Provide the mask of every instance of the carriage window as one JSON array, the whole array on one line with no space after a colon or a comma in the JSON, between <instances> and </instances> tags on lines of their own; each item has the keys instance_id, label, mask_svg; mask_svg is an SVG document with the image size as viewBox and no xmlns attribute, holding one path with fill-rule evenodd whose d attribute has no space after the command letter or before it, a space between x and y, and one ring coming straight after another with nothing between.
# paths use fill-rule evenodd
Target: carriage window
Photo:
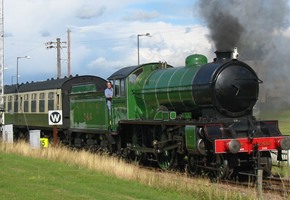
<instances>
[{"instance_id":1,"label":"carriage window","mask_svg":"<svg viewBox=\"0 0 290 200\"><path fill-rule=\"evenodd\" d=\"M57 100L56 98L57 104L57 109L60 109L60 96L61 95L57 94Z\"/></svg>"},{"instance_id":2,"label":"carriage window","mask_svg":"<svg viewBox=\"0 0 290 200\"><path fill-rule=\"evenodd\" d=\"M12 112L12 96L8 96L8 112Z\"/></svg>"},{"instance_id":3,"label":"carriage window","mask_svg":"<svg viewBox=\"0 0 290 200\"><path fill-rule=\"evenodd\" d=\"M14 112L18 112L18 95L15 95L14 98Z\"/></svg>"},{"instance_id":4,"label":"carriage window","mask_svg":"<svg viewBox=\"0 0 290 200\"><path fill-rule=\"evenodd\" d=\"M40 93L39 98L39 112L44 112L45 110L45 93Z\"/></svg>"},{"instance_id":5,"label":"carriage window","mask_svg":"<svg viewBox=\"0 0 290 200\"><path fill-rule=\"evenodd\" d=\"M19 103L20 108L20 112L24 111L23 110L23 97L22 96L18 97L20 98L20 105Z\"/></svg>"},{"instance_id":6,"label":"carriage window","mask_svg":"<svg viewBox=\"0 0 290 200\"><path fill-rule=\"evenodd\" d=\"M36 106L37 94L35 93L31 95L31 112L36 112Z\"/></svg>"},{"instance_id":7,"label":"carriage window","mask_svg":"<svg viewBox=\"0 0 290 200\"><path fill-rule=\"evenodd\" d=\"M53 92L49 92L48 95L48 110L54 110L54 93Z\"/></svg>"},{"instance_id":8,"label":"carriage window","mask_svg":"<svg viewBox=\"0 0 290 200\"><path fill-rule=\"evenodd\" d=\"M6 107L6 103L7 105L6 98L4 95L3 100L3 108L5 111Z\"/></svg>"},{"instance_id":9,"label":"carriage window","mask_svg":"<svg viewBox=\"0 0 290 200\"><path fill-rule=\"evenodd\" d=\"M28 109L29 105L29 96L30 95L26 94L24 96L24 112L28 112L29 108Z\"/></svg>"}]
</instances>

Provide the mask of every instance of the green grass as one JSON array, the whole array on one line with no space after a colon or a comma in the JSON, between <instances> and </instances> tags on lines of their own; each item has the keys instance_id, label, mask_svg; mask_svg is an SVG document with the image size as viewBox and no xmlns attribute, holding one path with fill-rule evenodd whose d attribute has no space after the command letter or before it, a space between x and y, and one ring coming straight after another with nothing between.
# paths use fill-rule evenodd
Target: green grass
<instances>
[{"instance_id":1,"label":"green grass","mask_svg":"<svg viewBox=\"0 0 290 200\"><path fill-rule=\"evenodd\" d=\"M273 112L261 113L260 117L259 118L263 120L268 120L266 119L273 120L278 120L279 124L279 128L282 134L289 135L290 135L290 109L284 109L286 110L282 110Z\"/></svg>"},{"instance_id":2,"label":"green grass","mask_svg":"<svg viewBox=\"0 0 290 200\"><path fill-rule=\"evenodd\" d=\"M135 199L193 199L192 196L188 196L176 193L154 188L141 184L136 181L130 181L118 179L95 171L62 163L27 157L12 154L0 153L0 199L7 199L11 200L18 199L24 200L33 199L49 200L70 199L100 199L102 200L111 199L119 200L128 199L132 200Z\"/></svg>"},{"instance_id":3,"label":"green grass","mask_svg":"<svg viewBox=\"0 0 290 200\"><path fill-rule=\"evenodd\" d=\"M279 164L275 162L274 164L273 162L272 173L275 175L279 177L285 178L289 179L290 175L290 166L287 165L287 163L279 163Z\"/></svg>"},{"instance_id":4,"label":"green grass","mask_svg":"<svg viewBox=\"0 0 290 200\"><path fill-rule=\"evenodd\" d=\"M159 172L148 170L126 162L124 160L104 154L93 154L89 152L80 150L78 151L61 146L52 146L48 148L32 149L25 141L19 141L13 144L2 143L0 139L0 200L5 199L19 199L23 200L34 199L47 199L51 200L58 199L127 199L133 200L136 199L169 199L230 200L234 199L243 200L256 199L256 192L254 188L243 189L239 188L231 187L217 183L210 183L208 179L196 178L189 177L179 173ZM266 196L269 200L278 198Z\"/></svg>"}]
</instances>

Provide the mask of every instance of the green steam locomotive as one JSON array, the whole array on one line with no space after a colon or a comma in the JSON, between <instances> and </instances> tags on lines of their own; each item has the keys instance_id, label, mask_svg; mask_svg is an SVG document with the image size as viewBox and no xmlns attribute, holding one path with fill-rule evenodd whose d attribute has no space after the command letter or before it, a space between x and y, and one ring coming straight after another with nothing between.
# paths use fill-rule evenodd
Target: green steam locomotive
<instances>
[{"instance_id":1,"label":"green steam locomotive","mask_svg":"<svg viewBox=\"0 0 290 200\"><path fill-rule=\"evenodd\" d=\"M47 116L48 110L61 109L63 113L63 125L58 127L59 138L63 143L76 148L84 148L96 151L107 151L120 154L125 157L137 162L156 163L163 169L167 169L186 166L190 173L196 174L203 170L210 171L215 177L224 178L243 172L247 172L262 168L267 175L271 174L272 163L270 151L278 150L278 159L282 160L281 155L281 150L290 149L290 138L281 134L276 120L270 121L258 121L253 115L253 108L258 98L260 80L252 68L245 63L238 60L233 51L217 51L215 61L208 63L206 56L197 54L188 56L184 67L174 67L166 63L157 62L122 68L111 75L107 80L94 76L80 76L9 86L5 87L5 124L14 124L15 134L19 137L27 133L27 129L41 129L43 136L52 137L52 129L48 124ZM113 99L106 99L104 94L108 80L113 86ZM111 101L111 109L107 108L107 101Z\"/></svg>"}]
</instances>

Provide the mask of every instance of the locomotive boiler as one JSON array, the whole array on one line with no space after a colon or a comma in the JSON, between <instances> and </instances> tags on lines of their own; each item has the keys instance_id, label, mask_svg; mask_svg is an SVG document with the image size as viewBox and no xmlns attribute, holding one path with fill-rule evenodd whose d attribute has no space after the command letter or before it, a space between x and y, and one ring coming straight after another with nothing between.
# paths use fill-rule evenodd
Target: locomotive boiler
<instances>
[{"instance_id":1,"label":"locomotive boiler","mask_svg":"<svg viewBox=\"0 0 290 200\"><path fill-rule=\"evenodd\" d=\"M156 113L156 106L161 106L166 109L174 111L178 114L186 112L190 112L197 117L217 117L221 116L232 117L237 117L252 114L252 109L258 99L259 85L260 81L254 71L246 64L237 60L229 60L231 57L231 52L216 51L217 57L214 63L207 63L206 57L202 55L192 55L187 58L186 63L186 67L168 68L165 70L157 70L149 75L145 74L143 79L142 75L136 83L136 88L134 91L135 98L139 107L146 111L143 117L149 118L153 118Z\"/></svg>"}]
</instances>

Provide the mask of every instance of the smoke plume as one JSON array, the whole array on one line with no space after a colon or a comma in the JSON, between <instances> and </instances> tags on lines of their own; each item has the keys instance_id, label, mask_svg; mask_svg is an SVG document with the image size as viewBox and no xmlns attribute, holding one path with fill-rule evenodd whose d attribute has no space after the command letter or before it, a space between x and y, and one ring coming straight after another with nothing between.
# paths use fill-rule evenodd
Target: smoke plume
<instances>
[{"instance_id":1,"label":"smoke plume","mask_svg":"<svg viewBox=\"0 0 290 200\"><path fill-rule=\"evenodd\" d=\"M218 1L211 1L208 0L204 1L200 1L200 8L203 8L201 12L201 14L205 19L208 27L210 31L210 37L213 41L215 45L216 49L223 50L232 49L232 47L238 44L241 36L242 35L244 30L243 26L239 23L239 19L237 17L233 16L229 13L221 9L223 5L219 3L216 2Z\"/></svg>"},{"instance_id":2,"label":"smoke plume","mask_svg":"<svg viewBox=\"0 0 290 200\"><path fill-rule=\"evenodd\" d=\"M199 15L209 29L209 39L212 40L216 49L221 50L233 49L233 47L237 47L240 55L240 59L249 63L255 69L259 76L264 82L262 88L259 101L267 105L267 109L290 107L290 77L289 79L290 49L289 6L287 0L235 0L198 0L198 11ZM271 102L274 104L269 104Z\"/></svg>"}]
</instances>

